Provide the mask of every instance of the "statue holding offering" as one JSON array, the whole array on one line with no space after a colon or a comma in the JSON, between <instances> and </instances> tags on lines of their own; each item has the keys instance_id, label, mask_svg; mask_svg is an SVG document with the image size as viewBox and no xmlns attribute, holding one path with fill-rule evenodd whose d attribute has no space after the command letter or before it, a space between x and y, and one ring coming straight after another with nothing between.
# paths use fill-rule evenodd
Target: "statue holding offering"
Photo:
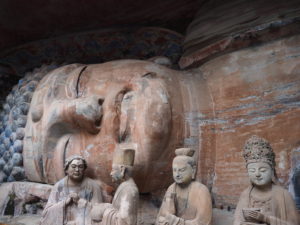
<instances>
[{"instance_id":1,"label":"statue holding offering","mask_svg":"<svg viewBox=\"0 0 300 225\"><path fill-rule=\"evenodd\" d=\"M112 168L111 175L113 181L119 185L117 189L113 199L112 204L104 203L97 204L93 205L93 208L91 213L92 221L96 224L107 225L137 225L137 216L138 208L139 194L138 189L132 177L133 163L134 165L135 150L131 149L123 148L125 149L119 148L114 155Z\"/></svg>"},{"instance_id":2,"label":"statue holding offering","mask_svg":"<svg viewBox=\"0 0 300 225\"><path fill-rule=\"evenodd\" d=\"M275 155L271 146L266 140L257 136L253 136L245 142L243 157L244 156L247 166L247 170L251 184L247 189L242 192L235 213L234 225L256 225L260 224L275 225L297 225L299 224L297 211L293 200L288 191L276 184Z\"/></svg>"},{"instance_id":3,"label":"statue holding offering","mask_svg":"<svg viewBox=\"0 0 300 225\"><path fill-rule=\"evenodd\" d=\"M187 148L180 148L175 151L176 156L173 161L172 168L173 166L173 177L175 182L168 189L166 193L161 207L156 221L156 225L207 225L211 224L212 216L212 208L211 197L207 187L199 182L194 181L196 173L196 160L193 158L194 150Z\"/></svg>"},{"instance_id":4,"label":"statue holding offering","mask_svg":"<svg viewBox=\"0 0 300 225\"><path fill-rule=\"evenodd\" d=\"M66 160L64 169L67 176L62 179L55 184L51 192L46 206L43 212L40 224L43 225L82 225L87 225L91 224L89 215L91 208L91 203L99 203L103 201L103 199L100 187L96 181L84 176L84 173L87 167L87 163L83 157L75 155L70 157Z\"/></svg>"}]
</instances>

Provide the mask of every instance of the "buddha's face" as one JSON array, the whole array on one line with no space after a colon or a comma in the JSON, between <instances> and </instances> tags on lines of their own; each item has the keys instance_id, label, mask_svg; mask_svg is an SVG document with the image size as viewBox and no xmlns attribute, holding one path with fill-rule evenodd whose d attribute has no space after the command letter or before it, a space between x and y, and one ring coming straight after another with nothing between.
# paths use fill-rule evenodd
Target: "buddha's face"
<instances>
[{"instance_id":1,"label":"buddha's face","mask_svg":"<svg viewBox=\"0 0 300 225\"><path fill-rule=\"evenodd\" d=\"M189 159L187 157L183 156L177 156L173 161L172 167L173 169L173 178L176 183L180 185L186 185L190 183L193 179L195 174L195 168L194 168L188 163Z\"/></svg>"},{"instance_id":2,"label":"buddha's face","mask_svg":"<svg viewBox=\"0 0 300 225\"><path fill-rule=\"evenodd\" d=\"M87 66L74 64L59 68L53 71L41 80L33 96L25 132L26 136L24 142L24 166L28 178L33 181L53 183L64 176L63 163L66 158L72 155L82 155L86 160L89 166L86 171L87 175L111 184L110 172L111 170L113 151L121 145L126 145L136 150L134 170L134 176L141 191L148 191L166 186L171 180L161 179L169 173L173 146L178 145L178 141L182 138L182 126L181 122L182 106L179 90L178 77L179 72L145 61L127 60ZM171 104L174 98L177 104Z\"/></svg>"},{"instance_id":3,"label":"buddha's face","mask_svg":"<svg viewBox=\"0 0 300 225\"><path fill-rule=\"evenodd\" d=\"M66 171L66 173L71 180L77 181L81 181L83 179L85 167L84 162L80 159L74 159L69 165Z\"/></svg>"},{"instance_id":4,"label":"buddha's face","mask_svg":"<svg viewBox=\"0 0 300 225\"><path fill-rule=\"evenodd\" d=\"M268 163L262 162L255 162L257 163L252 163L248 164L247 169L250 180L252 184L258 187L263 187L267 185L271 184L272 181L273 171L271 167Z\"/></svg>"}]
</instances>

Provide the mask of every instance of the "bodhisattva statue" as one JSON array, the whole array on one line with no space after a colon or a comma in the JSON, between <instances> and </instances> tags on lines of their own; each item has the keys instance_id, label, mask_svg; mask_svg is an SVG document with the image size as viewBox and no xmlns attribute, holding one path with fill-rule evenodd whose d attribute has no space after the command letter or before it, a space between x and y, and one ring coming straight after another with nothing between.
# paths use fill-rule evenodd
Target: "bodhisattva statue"
<instances>
[{"instance_id":1,"label":"bodhisattva statue","mask_svg":"<svg viewBox=\"0 0 300 225\"><path fill-rule=\"evenodd\" d=\"M111 174L113 181L120 184L117 189L113 199L112 204L105 203L99 204L94 204L91 214L92 219L96 224L101 221L101 225L137 225L137 216L138 208L139 194L138 189L132 177L132 172L135 154L135 150L129 149L120 149L116 151L114 156Z\"/></svg>"},{"instance_id":2,"label":"bodhisattva statue","mask_svg":"<svg viewBox=\"0 0 300 225\"><path fill-rule=\"evenodd\" d=\"M84 173L87 167L85 159L80 156L71 156L66 160L65 165L65 172L67 176L62 179L56 183L51 192L46 206L43 212L42 217L40 224L43 225L66 225L90 225L90 216L89 216L91 205L87 203L99 203L103 202L102 195L100 187L97 182L87 177L85 177Z\"/></svg>"},{"instance_id":3,"label":"bodhisattva statue","mask_svg":"<svg viewBox=\"0 0 300 225\"><path fill-rule=\"evenodd\" d=\"M175 151L176 156L173 161L172 168L173 166L173 177L175 181L168 189L166 193L161 207L156 221L156 225L207 225L211 224L212 216L212 208L211 197L207 187L199 182L194 181L196 173L196 163L193 157L194 153L194 150L187 148L180 148Z\"/></svg>"},{"instance_id":4,"label":"bodhisattva statue","mask_svg":"<svg viewBox=\"0 0 300 225\"><path fill-rule=\"evenodd\" d=\"M248 174L251 182L251 184L247 189L243 191L240 197L235 214L234 225L255 225L259 224L278 225L296 225L300 224L298 220L298 214L293 199L287 190L275 184L276 180L275 161L275 155L269 143L264 139L253 135L249 140L246 141L244 148L244 157L246 161Z\"/></svg>"}]
</instances>

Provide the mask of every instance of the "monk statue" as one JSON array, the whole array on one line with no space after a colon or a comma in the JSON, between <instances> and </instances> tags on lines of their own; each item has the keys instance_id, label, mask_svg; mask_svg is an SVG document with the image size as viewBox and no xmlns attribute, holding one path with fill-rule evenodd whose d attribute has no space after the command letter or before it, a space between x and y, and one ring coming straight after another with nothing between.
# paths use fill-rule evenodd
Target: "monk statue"
<instances>
[{"instance_id":1,"label":"monk statue","mask_svg":"<svg viewBox=\"0 0 300 225\"><path fill-rule=\"evenodd\" d=\"M99 204L94 205L91 213L92 219L95 222L92 224L111 225L137 225L137 216L138 208L139 194L138 189L132 177L132 173L135 154L135 149L120 149L116 151L113 160L111 175L113 182L120 184L117 189L113 199L112 204L105 203ZM96 223L101 221L101 223Z\"/></svg>"},{"instance_id":2,"label":"monk statue","mask_svg":"<svg viewBox=\"0 0 300 225\"><path fill-rule=\"evenodd\" d=\"M294 201L288 191L276 184L275 155L269 143L264 139L257 136L253 136L245 142L243 157L245 158L247 170L251 184L247 189L242 192L235 213L234 225L255 225L259 224L276 225L299 225L298 215Z\"/></svg>"},{"instance_id":3,"label":"monk statue","mask_svg":"<svg viewBox=\"0 0 300 225\"><path fill-rule=\"evenodd\" d=\"M156 221L156 225L207 225L211 224L212 216L212 206L210 194L206 186L199 182L194 181L196 173L196 163L193 157L194 153L194 150L187 148L181 148L175 150L176 157L174 158L172 166L173 170L173 178L175 182L168 189L166 193L161 207Z\"/></svg>"},{"instance_id":4,"label":"monk statue","mask_svg":"<svg viewBox=\"0 0 300 225\"><path fill-rule=\"evenodd\" d=\"M99 203L103 202L102 193L100 187L97 182L87 177L85 177L84 173L87 167L87 163L83 157L75 155L70 157L66 160L64 169L67 176L66 176L55 184L51 192L46 206L43 212L40 224L43 225L66 225L87 225L91 224L90 219L89 213L91 208L89 203Z\"/></svg>"}]
</instances>

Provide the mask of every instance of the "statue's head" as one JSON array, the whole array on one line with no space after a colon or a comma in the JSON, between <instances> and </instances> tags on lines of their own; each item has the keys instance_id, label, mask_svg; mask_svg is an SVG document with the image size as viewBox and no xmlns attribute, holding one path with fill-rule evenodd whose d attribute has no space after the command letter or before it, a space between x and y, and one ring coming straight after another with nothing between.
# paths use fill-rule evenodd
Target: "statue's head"
<instances>
[{"instance_id":1,"label":"statue's head","mask_svg":"<svg viewBox=\"0 0 300 225\"><path fill-rule=\"evenodd\" d=\"M186 185L190 183L191 181L195 179L196 171L196 162L193 156L195 151L189 148L180 148L175 150L176 157L174 158L172 166L173 170L173 178L176 183L180 185Z\"/></svg>"},{"instance_id":2,"label":"statue's head","mask_svg":"<svg viewBox=\"0 0 300 225\"><path fill-rule=\"evenodd\" d=\"M99 179L106 183L111 184L110 172L112 165L113 152L121 145L128 144L136 151L135 157L134 176L141 191L146 192L165 187L169 184L171 180L161 178L169 177L172 159L172 149L181 144L184 137L183 121L183 103L180 85L183 75L182 73L148 61L130 60L121 60L101 64L89 65L72 64L56 69L45 76L40 82L33 95L25 131L24 146L24 166L28 180L50 183L54 183L64 176L63 164L66 158L72 155L82 155L88 163L86 174L92 178Z\"/></svg>"},{"instance_id":3,"label":"statue's head","mask_svg":"<svg viewBox=\"0 0 300 225\"><path fill-rule=\"evenodd\" d=\"M243 155L246 161L248 175L250 180L253 185L259 187L263 187L272 183L272 179L274 179L275 171L275 155L268 141L264 139L257 136L253 136L247 140L244 147L244 151Z\"/></svg>"},{"instance_id":4,"label":"statue's head","mask_svg":"<svg viewBox=\"0 0 300 225\"><path fill-rule=\"evenodd\" d=\"M64 169L66 175L72 180L76 181L80 181L83 179L84 175L84 171L86 170L87 166L87 164L84 158L80 156L76 155L72 156L67 159L66 158Z\"/></svg>"},{"instance_id":5,"label":"statue's head","mask_svg":"<svg viewBox=\"0 0 300 225\"><path fill-rule=\"evenodd\" d=\"M133 168L135 154L135 150L126 148L120 148L115 151L113 159L112 169L110 174L114 183L119 183L126 179L131 177Z\"/></svg>"}]
</instances>

